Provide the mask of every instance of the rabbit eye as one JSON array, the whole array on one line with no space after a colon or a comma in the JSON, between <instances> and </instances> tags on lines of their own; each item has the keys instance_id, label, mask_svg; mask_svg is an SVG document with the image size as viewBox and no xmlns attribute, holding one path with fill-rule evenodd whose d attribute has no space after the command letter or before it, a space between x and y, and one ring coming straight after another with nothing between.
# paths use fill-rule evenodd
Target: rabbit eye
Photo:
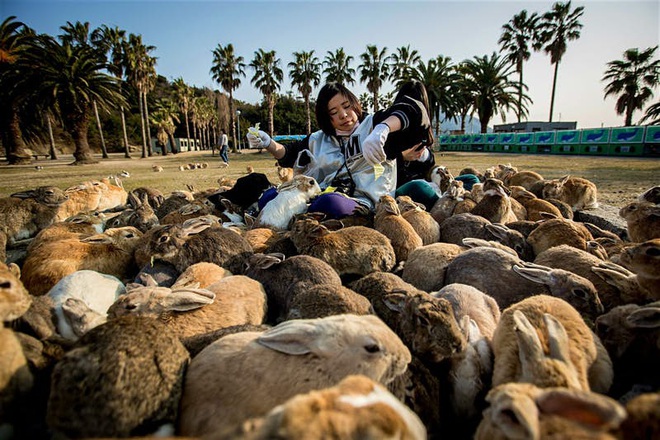
<instances>
[{"instance_id":1,"label":"rabbit eye","mask_svg":"<svg viewBox=\"0 0 660 440\"><path fill-rule=\"evenodd\" d=\"M10 289L12 285L10 281L7 281L0 283L0 289Z\"/></svg>"},{"instance_id":2,"label":"rabbit eye","mask_svg":"<svg viewBox=\"0 0 660 440\"><path fill-rule=\"evenodd\" d=\"M162 243L164 243L168 241L169 239L169 237L165 236L163 236L159 238L159 242Z\"/></svg>"},{"instance_id":3,"label":"rabbit eye","mask_svg":"<svg viewBox=\"0 0 660 440\"><path fill-rule=\"evenodd\" d=\"M380 351L380 347L376 344L368 344L370 345L365 345L364 348L368 353L376 353Z\"/></svg>"},{"instance_id":4,"label":"rabbit eye","mask_svg":"<svg viewBox=\"0 0 660 440\"><path fill-rule=\"evenodd\" d=\"M660 256L660 249L656 248L650 248L646 250L646 255L653 257L655 257Z\"/></svg>"},{"instance_id":5,"label":"rabbit eye","mask_svg":"<svg viewBox=\"0 0 660 440\"><path fill-rule=\"evenodd\" d=\"M133 304L126 304L125 309L128 310L133 310L137 309L137 305Z\"/></svg>"},{"instance_id":6,"label":"rabbit eye","mask_svg":"<svg viewBox=\"0 0 660 440\"><path fill-rule=\"evenodd\" d=\"M584 290L580 289L577 289L573 291L573 293L574 295L581 299L586 299L588 296L586 292Z\"/></svg>"}]
</instances>

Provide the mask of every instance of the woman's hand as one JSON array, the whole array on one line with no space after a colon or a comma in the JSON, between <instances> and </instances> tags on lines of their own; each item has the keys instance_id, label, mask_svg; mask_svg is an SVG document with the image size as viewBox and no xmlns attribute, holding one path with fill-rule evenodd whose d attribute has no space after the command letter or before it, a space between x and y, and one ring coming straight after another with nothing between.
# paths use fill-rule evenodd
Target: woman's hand
<instances>
[{"instance_id":1,"label":"woman's hand","mask_svg":"<svg viewBox=\"0 0 660 440\"><path fill-rule=\"evenodd\" d=\"M420 159L424 153L425 149L427 148L418 148L422 145L420 143L408 149L403 151L402 152L403 159L406 161L416 161Z\"/></svg>"},{"instance_id":2,"label":"woman's hand","mask_svg":"<svg viewBox=\"0 0 660 440\"><path fill-rule=\"evenodd\" d=\"M251 129L246 136L251 148L258 149L267 149L271 143L271 139L269 135L265 132L260 130L252 129L252 126ZM253 133L258 133L258 137Z\"/></svg>"}]
</instances>

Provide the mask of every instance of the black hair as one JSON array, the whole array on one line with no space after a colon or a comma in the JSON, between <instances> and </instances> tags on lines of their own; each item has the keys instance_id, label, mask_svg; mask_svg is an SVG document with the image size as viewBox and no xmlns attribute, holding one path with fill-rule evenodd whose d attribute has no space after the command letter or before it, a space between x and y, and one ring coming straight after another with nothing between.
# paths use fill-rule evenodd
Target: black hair
<instances>
[{"instance_id":1,"label":"black hair","mask_svg":"<svg viewBox=\"0 0 660 440\"><path fill-rule=\"evenodd\" d=\"M411 98L422 103L430 119L431 116L428 95L425 87L423 83L415 79L411 79L402 83L396 96L393 102L399 102L406 98L406 97ZM434 145L434 137L432 127L432 123L430 123L428 129L428 137L427 141L428 145Z\"/></svg>"},{"instance_id":2,"label":"black hair","mask_svg":"<svg viewBox=\"0 0 660 440\"><path fill-rule=\"evenodd\" d=\"M315 111L317 122L321 130L328 136L336 136L336 131L332 124L328 109L328 105L331 99L338 94L344 95L348 100L352 109L357 115L359 121L363 121L363 113L361 105L356 96L347 88L342 84L335 82L328 82L320 89L316 102Z\"/></svg>"}]
</instances>

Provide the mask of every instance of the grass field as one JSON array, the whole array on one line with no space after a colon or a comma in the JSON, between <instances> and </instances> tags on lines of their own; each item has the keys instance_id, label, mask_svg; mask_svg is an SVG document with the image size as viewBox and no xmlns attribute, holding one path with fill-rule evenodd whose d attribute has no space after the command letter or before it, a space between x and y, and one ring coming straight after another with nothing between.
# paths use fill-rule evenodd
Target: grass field
<instances>
[{"instance_id":1,"label":"grass field","mask_svg":"<svg viewBox=\"0 0 660 440\"><path fill-rule=\"evenodd\" d=\"M272 183L278 183L275 161L269 153L244 149L242 154L230 154L230 167L221 168L218 155L212 156L210 151L189 152L165 156L154 156L142 159L139 153L134 153L132 159L125 159L122 154L112 154L109 159L100 159L97 165L69 166L73 159L71 155L61 155L57 161L41 159L29 165L9 166L4 162L0 164L0 196L5 197L12 193L45 185L53 185L63 189L87 180L102 178L126 170L131 176L122 180L126 190L144 186L160 189L166 195L174 190L186 189L188 184L199 190L216 187L218 179L224 177L235 179L246 174L247 166L252 166L254 171L266 174ZM519 169L535 171L547 179L560 177L568 174L585 178L595 183L599 190L599 202L620 207L633 200L642 192L652 186L660 184L660 159L652 158L534 155L494 153L446 152L436 154L436 163L447 166L456 176L462 168L470 166L481 170L500 163L510 163ZM206 162L209 168L181 171L179 165ZM163 172L153 172L152 165L158 165L163 168Z\"/></svg>"}]
</instances>

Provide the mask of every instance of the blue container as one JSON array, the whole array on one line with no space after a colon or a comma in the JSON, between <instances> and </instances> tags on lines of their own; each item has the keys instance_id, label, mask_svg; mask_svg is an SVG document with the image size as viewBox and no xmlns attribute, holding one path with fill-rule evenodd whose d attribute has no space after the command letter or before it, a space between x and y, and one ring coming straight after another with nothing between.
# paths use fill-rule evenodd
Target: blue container
<instances>
[{"instance_id":1,"label":"blue container","mask_svg":"<svg viewBox=\"0 0 660 440\"><path fill-rule=\"evenodd\" d=\"M644 131L645 127L641 126L635 126L631 127L625 127L613 128L611 133L610 144L641 144L644 140Z\"/></svg>"}]
</instances>

